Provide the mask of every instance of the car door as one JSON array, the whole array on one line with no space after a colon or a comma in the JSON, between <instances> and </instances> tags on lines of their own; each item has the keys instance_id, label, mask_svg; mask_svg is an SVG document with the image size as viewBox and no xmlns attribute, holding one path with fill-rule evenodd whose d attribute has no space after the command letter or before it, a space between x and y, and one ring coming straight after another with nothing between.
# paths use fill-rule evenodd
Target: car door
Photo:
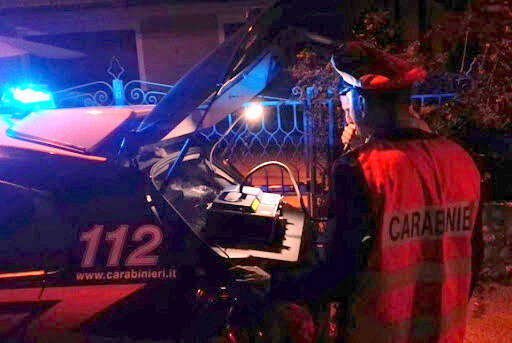
<instances>
[{"instance_id":1,"label":"car door","mask_svg":"<svg viewBox=\"0 0 512 343\"><path fill-rule=\"evenodd\" d=\"M40 300L53 305L38 317L29 327L28 337L36 341L74 341L84 338L101 341L117 338L137 340L158 341L167 339L175 333L170 318L176 317L187 318L184 309L185 288L176 281L181 276L177 270L176 256L168 254L176 244L175 227L162 224L148 205L149 200L145 191L145 179L131 170L102 169L102 173L92 169L80 171L80 179L70 184L60 181L65 189L50 206L55 216L62 217L54 225L40 226L40 244L45 246L45 267L55 272L48 274Z\"/></svg>"},{"instance_id":2,"label":"car door","mask_svg":"<svg viewBox=\"0 0 512 343\"><path fill-rule=\"evenodd\" d=\"M41 252L38 242L37 230L35 224L37 194L24 187L0 180L0 326L0 340L4 341L8 337L22 338L29 322L39 313L48 305L40 302L41 291L45 274Z\"/></svg>"}]
</instances>

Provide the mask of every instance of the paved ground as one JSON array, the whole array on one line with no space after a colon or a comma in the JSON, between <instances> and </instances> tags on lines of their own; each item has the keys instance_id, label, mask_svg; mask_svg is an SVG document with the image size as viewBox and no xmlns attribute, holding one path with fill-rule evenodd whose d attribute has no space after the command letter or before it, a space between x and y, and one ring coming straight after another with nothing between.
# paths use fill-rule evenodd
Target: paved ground
<instances>
[{"instance_id":1,"label":"paved ground","mask_svg":"<svg viewBox=\"0 0 512 343\"><path fill-rule=\"evenodd\" d=\"M468 312L467 329L464 343L508 343L512 342L512 286L489 285L480 289L471 300L470 307Z\"/></svg>"}]
</instances>

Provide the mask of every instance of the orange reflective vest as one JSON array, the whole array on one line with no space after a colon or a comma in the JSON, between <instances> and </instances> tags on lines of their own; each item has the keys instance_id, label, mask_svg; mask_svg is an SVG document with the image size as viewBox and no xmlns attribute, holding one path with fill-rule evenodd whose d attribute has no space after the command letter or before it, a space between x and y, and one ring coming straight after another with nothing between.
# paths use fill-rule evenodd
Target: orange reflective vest
<instances>
[{"instance_id":1,"label":"orange reflective vest","mask_svg":"<svg viewBox=\"0 0 512 343\"><path fill-rule=\"evenodd\" d=\"M347 330L348 342L390 343L413 342L462 342L465 330L465 317L471 282L472 233L476 222L480 196L480 175L471 157L457 144L442 138L393 141L378 141L360 151L357 158L362 168L369 190L372 213L378 224L374 244L368 260L368 269L364 272L353 302Z\"/></svg>"}]
</instances>

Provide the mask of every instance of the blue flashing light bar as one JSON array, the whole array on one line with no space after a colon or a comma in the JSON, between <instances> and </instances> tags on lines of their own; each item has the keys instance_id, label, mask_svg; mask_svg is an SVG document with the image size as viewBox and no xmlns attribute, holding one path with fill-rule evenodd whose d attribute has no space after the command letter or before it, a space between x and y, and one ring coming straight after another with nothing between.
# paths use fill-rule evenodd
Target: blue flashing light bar
<instances>
[{"instance_id":1,"label":"blue flashing light bar","mask_svg":"<svg viewBox=\"0 0 512 343\"><path fill-rule=\"evenodd\" d=\"M0 114L6 114L14 116L24 116L32 112L44 109L55 109L55 104L51 92L47 91L44 86L39 86L30 84L25 86L5 87L0 102Z\"/></svg>"},{"instance_id":2,"label":"blue flashing light bar","mask_svg":"<svg viewBox=\"0 0 512 343\"><path fill-rule=\"evenodd\" d=\"M23 103L32 103L45 102L51 100L51 94L46 92L33 90L34 89L28 88L22 90L18 88L14 89L10 88L14 99L19 101Z\"/></svg>"}]
</instances>

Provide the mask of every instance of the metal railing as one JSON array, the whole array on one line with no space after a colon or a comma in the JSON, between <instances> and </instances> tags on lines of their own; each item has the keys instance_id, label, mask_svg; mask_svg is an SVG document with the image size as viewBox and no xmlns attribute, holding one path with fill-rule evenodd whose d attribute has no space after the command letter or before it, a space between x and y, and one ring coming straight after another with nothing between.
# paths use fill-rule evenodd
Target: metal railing
<instances>
[{"instance_id":1,"label":"metal railing","mask_svg":"<svg viewBox=\"0 0 512 343\"><path fill-rule=\"evenodd\" d=\"M84 84L52 92L57 107L61 108L74 107L102 106L119 105L130 105L157 104L160 100L173 86L164 84L139 80L134 80L130 81L125 84L121 77L125 71L119 60L115 57L113 57L106 73L112 78L111 84L105 81L98 81Z\"/></svg>"},{"instance_id":2,"label":"metal railing","mask_svg":"<svg viewBox=\"0 0 512 343\"><path fill-rule=\"evenodd\" d=\"M284 99L269 97L258 97L254 100L264 107L265 113L260 122L254 123L240 122L217 149L218 156L250 165L272 158L284 160L291 165L297 179L309 193L309 202L314 211L315 198L325 190L328 183L329 171L334 160L338 135L337 130L339 118L335 112L333 91L327 92L327 96L319 97L315 88L311 87L304 89L296 87L291 92L291 99ZM93 82L53 92L57 107L69 107L155 104L174 86L138 80L133 80L125 83L120 79L125 70L115 56L106 72L112 79L111 83L104 81ZM249 104L244 104L238 112L228 114L226 118L215 125L199 132L209 142L216 142ZM443 102L455 97L456 93L416 94L411 97L412 101L418 102L420 106ZM266 174L264 187L269 190L278 188L283 192L290 190L290 185L285 183L287 178L281 170L277 177L281 186L276 188L271 182L277 178L264 170Z\"/></svg>"},{"instance_id":3,"label":"metal railing","mask_svg":"<svg viewBox=\"0 0 512 343\"><path fill-rule=\"evenodd\" d=\"M231 158L239 155L249 157L255 157L255 153L262 156L270 156L287 154L291 157L296 157L303 153L304 139L304 128L306 119L304 115L304 104L300 101L291 100L269 101L264 97L257 97L258 104L264 107L264 114L258 122L254 123L250 123L246 121L241 122L234 130L229 133L225 140L224 155ZM235 119L241 113L231 113L226 119L211 127L201 131L201 134L210 142L214 142L223 135L227 127L231 126ZM242 105L242 109L251 105L251 103Z\"/></svg>"}]
</instances>

